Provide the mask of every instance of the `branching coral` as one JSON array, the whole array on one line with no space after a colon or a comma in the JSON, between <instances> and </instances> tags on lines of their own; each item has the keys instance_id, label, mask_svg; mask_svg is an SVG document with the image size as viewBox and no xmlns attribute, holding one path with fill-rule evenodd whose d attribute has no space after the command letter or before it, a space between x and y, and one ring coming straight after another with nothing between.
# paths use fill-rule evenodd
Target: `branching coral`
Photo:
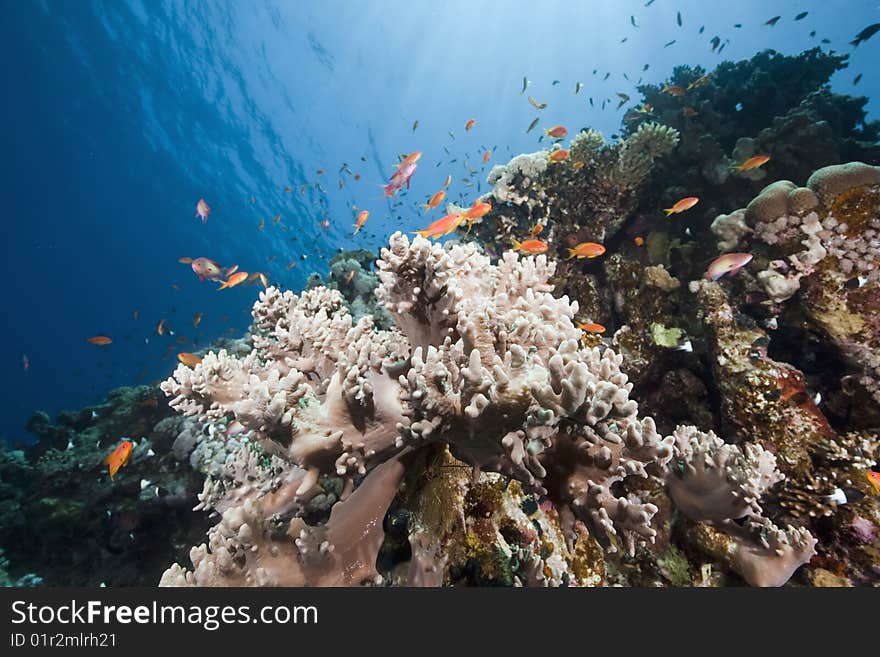
<instances>
[{"instance_id":1,"label":"branching coral","mask_svg":"<svg viewBox=\"0 0 880 657\"><path fill-rule=\"evenodd\" d=\"M204 427L192 457L214 464L200 503L223 514L205 545L192 549L193 571L174 566L163 576L163 584L288 584L341 585L377 581L376 559L385 535L380 521L402 482L407 464L425 462L418 454L445 449L477 473L470 491L488 490L494 520L462 517L458 524L474 537L461 544L487 557L485 576L528 584L596 582L604 570L590 545L596 541L611 554L621 548L629 555L657 535L652 520L659 509L645 494L666 480L676 441L680 464L688 474L669 481L673 497L691 517L721 521L760 511L757 500L778 478L773 457L755 444L740 450L692 427L680 427L675 436L662 437L650 417L640 417L620 356L607 348L583 348L574 321L579 306L551 292L555 263L542 256L521 258L509 251L495 264L473 244L443 246L396 233L376 264L380 283L377 295L397 327L389 331L377 330L368 315L355 323L337 293L318 287L298 296L268 288L254 306L253 351L243 358L211 353L192 369L182 366L162 385L173 406ZM430 522L422 503L418 521L406 525L411 562L404 581L428 584L443 581L447 559L460 563L460 552L441 550L442 523ZM566 536L553 558L543 553L524 512L516 510L531 495L546 496L558 511L558 528L548 524L541 534ZM318 498L330 517L307 526L302 519ZM519 503L497 486L504 478L518 481ZM503 555L483 541L498 531L505 532ZM714 481L714 505L697 499L708 480ZM450 485L448 500L455 500L468 486ZM341 478L345 484L328 499L333 478ZM659 275L661 287L673 279Z\"/></svg>"}]
</instances>

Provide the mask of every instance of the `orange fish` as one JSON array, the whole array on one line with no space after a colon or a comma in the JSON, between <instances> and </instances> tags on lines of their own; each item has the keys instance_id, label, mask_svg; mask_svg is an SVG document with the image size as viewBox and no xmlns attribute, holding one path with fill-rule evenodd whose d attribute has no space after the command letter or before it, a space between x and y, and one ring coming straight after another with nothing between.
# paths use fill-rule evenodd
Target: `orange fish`
<instances>
[{"instance_id":1,"label":"orange fish","mask_svg":"<svg viewBox=\"0 0 880 657\"><path fill-rule=\"evenodd\" d=\"M487 163L491 157L491 151L487 150L483 153L482 160L483 163Z\"/></svg>"},{"instance_id":2,"label":"orange fish","mask_svg":"<svg viewBox=\"0 0 880 657\"><path fill-rule=\"evenodd\" d=\"M201 322L203 316L203 312L197 312L193 317L193 318L192 322L194 327L198 327Z\"/></svg>"},{"instance_id":3,"label":"orange fish","mask_svg":"<svg viewBox=\"0 0 880 657\"><path fill-rule=\"evenodd\" d=\"M570 154L568 150L564 149L558 149L551 152L548 157L548 161L557 163L566 160Z\"/></svg>"},{"instance_id":4,"label":"orange fish","mask_svg":"<svg viewBox=\"0 0 880 657\"><path fill-rule=\"evenodd\" d=\"M636 246L640 247L644 245L645 241L643 237L641 236L636 236L633 240Z\"/></svg>"},{"instance_id":5,"label":"orange fish","mask_svg":"<svg viewBox=\"0 0 880 657\"><path fill-rule=\"evenodd\" d=\"M396 167L399 168L404 168L408 165L415 164L420 158L423 152L419 151L415 151L404 158Z\"/></svg>"},{"instance_id":6,"label":"orange fish","mask_svg":"<svg viewBox=\"0 0 880 657\"><path fill-rule=\"evenodd\" d=\"M683 212L692 208L699 202L699 197L687 197L677 201L671 208L663 209L667 216Z\"/></svg>"},{"instance_id":7,"label":"orange fish","mask_svg":"<svg viewBox=\"0 0 880 657\"><path fill-rule=\"evenodd\" d=\"M873 488L875 493L880 494L880 472L872 471L866 471L866 478Z\"/></svg>"},{"instance_id":8,"label":"orange fish","mask_svg":"<svg viewBox=\"0 0 880 657\"><path fill-rule=\"evenodd\" d=\"M237 265L233 265L226 270L226 276L228 277L237 272L239 268L239 266Z\"/></svg>"},{"instance_id":9,"label":"orange fish","mask_svg":"<svg viewBox=\"0 0 880 657\"><path fill-rule=\"evenodd\" d=\"M177 355L178 360L183 364L193 369L197 364L201 362L202 358L192 353L186 352L182 352Z\"/></svg>"},{"instance_id":10,"label":"orange fish","mask_svg":"<svg viewBox=\"0 0 880 657\"><path fill-rule=\"evenodd\" d=\"M356 173L355 173L353 177L355 181L359 181L361 178L360 174Z\"/></svg>"},{"instance_id":11,"label":"orange fish","mask_svg":"<svg viewBox=\"0 0 880 657\"><path fill-rule=\"evenodd\" d=\"M578 170L584 167L586 164L582 161L575 161L572 165L572 169Z\"/></svg>"},{"instance_id":12,"label":"orange fish","mask_svg":"<svg viewBox=\"0 0 880 657\"><path fill-rule=\"evenodd\" d=\"M275 217L273 219L273 223L279 223L281 220L281 215L275 215Z\"/></svg>"},{"instance_id":13,"label":"orange fish","mask_svg":"<svg viewBox=\"0 0 880 657\"><path fill-rule=\"evenodd\" d=\"M190 257L180 257L178 260L179 263L184 264L191 264L194 260Z\"/></svg>"},{"instance_id":14,"label":"orange fish","mask_svg":"<svg viewBox=\"0 0 880 657\"><path fill-rule=\"evenodd\" d=\"M112 339L106 336L98 335L99 336L88 337L87 342L91 344L100 346L104 346L108 345L112 343Z\"/></svg>"},{"instance_id":15,"label":"orange fish","mask_svg":"<svg viewBox=\"0 0 880 657\"><path fill-rule=\"evenodd\" d=\"M474 119L470 119L466 122L465 127L465 131L470 131L476 124L476 120Z\"/></svg>"},{"instance_id":16,"label":"orange fish","mask_svg":"<svg viewBox=\"0 0 880 657\"><path fill-rule=\"evenodd\" d=\"M466 219L471 220L479 219L486 215L492 208L491 204L479 201L475 201L472 207L466 211L464 215Z\"/></svg>"},{"instance_id":17,"label":"orange fish","mask_svg":"<svg viewBox=\"0 0 880 657\"><path fill-rule=\"evenodd\" d=\"M295 267L296 263L295 261L291 261L286 265L286 269L289 270Z\"/></svg>"},{"instance_id":18,"label":"orange fish","mask_svg":"<svg viewBox=\"0 0 880 657\"><path fill-rule=\"evenodd\" d=\"M698 111L691 107L684 107L681 112L684 117L690 118L698 115Z\"/></svg>"},{"instance_id":19,"label":"orange fish","mask_svg":"<svg viewBox=\"0 0 880 657\"><path fill-rule=\"evenodd\" d=\"M206 203L203 198L198 201L196 210L197 211L195 216L200 217L202 221L202 223L206 223L211 210L210 206Z\"/></svg>"},{"instance_id":20,"label":"orange fish","mask_svg":"<svg viewBox=\"0 0 880 657\"><path fill-rule=\"evenodd\" d=\"M427 203L422 205L426 212L431 210L435 208L444 200L446 196L446 191L440 190L433 195Z\"/></svg>"},{"instance_id":21,"label":"orange fish","mask_svg":"<svg viewBox=\"0 0 880 657\"><path fill-rule=\"evenodd\" d=\"M604 326L598 323L577 323L577 328L583 331L590 333L603 333L607 330Z\"/></svg>"},{"instance_id":22,"label":"orange fish","mask_svg":"<svg viewBox=\"0 0 880 657\"><path fill-rule=\"evenodd\" d=\"M564 126L560 125L556 125L552 127L544 130L545 136L551 137L555 139L561 139L568 135L568 131Z\"/></svg>"},{"instance_id":23,"label":"orange fish","mask_svg":"<svg viewBox=\"0 0 880 657\"><path fill-rule=\"evenodd\" d=\"M768 155L757 155L734 167L736 170L741 172L750 171L758 168L770 161L771 157Z\"/></svg>"},{"instance_id":24,"label":"orange fish","mask_svg":"<svg viewBox=\"0 0 880 657\"><path fill-rule=\"evenodd\" d=\"M530 236L535 237L540 234L544 228L544 224L536 223L529 231Z\"/></svg>"},{"instance_id":25,"label":"orange fish","mask_svg":"<svg viewBox=\"0 0 880 657\"><path fill-rule=\"evenodd\" d=\"M263 273L259 273L259 279L264 288L268 288L268 281L266 277Z\"/></svg>"},{"instance_id":26,"label":"orange fish","mask_svg":"<svg viewBox=\"0 0 880 657\"><path fill-rule=\"evenodd\" d=\"M460 225L465 216L464 214L454 213L446 215L435 221L426 228L415 233L424 238L434 238L451 233Z\"/></svg>"},{"instance_id":27,"label":"orange fish","mask_svg":"<svg viewBox=\"0 0 880 657\"><path fill-rule=\"evenodd\" d=\"M249 275L248 272L241 271L234 274L225 281L223 281L222 285L217 289L219 290L231 288L241 283L247 279Z\"/></svg>"},{"instance_id":28,"label":"orange fish","mask_svg":"<svg viewBox=\"0 0 880 657\"><path fill-rule=\"evenodd\" d=\"M355 270L351 270L347 276L346 279L346 284L350 284L353 279L355 274Z\"/></svg>"},{"instance_id":29,"label":"orange fish","mask_svg":"<svg viewBox=\"0 0 880 657\"><path fill-rule=\"evenodd\" d=\"M592 242L584 242L577 245L573 248L568 248L569 259L574 258L582 259L583 258L592 258L600 256L605 253L606 249L603 245Z\"/></svg>"},{"instance_id":30,"label":"orange fish","mask_svg":"<svg viewBox=\"0 0 880 657\"><path fill-rule=\"evenodd\" d=\"M120 468L125 466L129 461L134 446L132 442L128 440L124 440L105 458L104 462L109 466L109 474L112 481Z\"/></svg>"},{"instance_id":31,"label":"orange fish","mask_svg":"<svg viewBox=\"0 0 880 657\"><path fill-rule=\"evenodd\" d=\"M366 222L369 217L370 212L366 210L362 210L358 215L354 235L356 235Z\"/></svg>"},{"instance_id":32,"label":"orange fish","mask_svg":"<svg viewBox=\"0 0 880 657\"><path fill-rule=\"evenodd\" d=\"M134 310L132 315L134 320L138 320L139 316L139 312L138 310Z\"/></svg>"},{"instance_id":33,"label":"orange fish","mask_svg":"<svg viewBox=\"0 0 880 657\"><path fill-rule=\"evenodd\" d=\"M156 331L159 336L160 336L164 335L165 330L166 322L163 318L158 322Z\"/></svg>"},{"instance_id":34,"label":"orange fish","mask_svg":"<svg viewBox=\"0 0 880 657\"><path fill-rule=\"evenodd\" d=\"M446 179L443 185L444 189L448 187L451 182L452 177L451 175L447 175Z\"/></svg>"},{"instance_id":35,"label":"orange fish","mask_svg":"<svg viewBox=\"0 0 880 657\"><path fill-rule=\"evenodd\" d=\"M661 91L663 93L667 93L673 96L681 96L686 93L686 89L679 85L673 85L665 84Z\"/></svg>"},{"instance_id":36,"label":"orange fish","mask_svg":"<svg viewBox=\"0 0 880 657\"><path fill-rule=\"evenodd\" d=\"M535 254L545 253L549 247L545 242L535 239L519 242L514 239L513 242L513 249L524 253Z\"/></svg>"}]
</instances>

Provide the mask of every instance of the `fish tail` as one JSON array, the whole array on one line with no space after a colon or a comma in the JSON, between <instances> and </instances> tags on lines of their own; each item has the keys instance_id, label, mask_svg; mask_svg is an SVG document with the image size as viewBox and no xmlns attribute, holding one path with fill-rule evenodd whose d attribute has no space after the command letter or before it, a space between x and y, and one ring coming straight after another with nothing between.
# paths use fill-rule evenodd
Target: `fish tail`
<instances>
[{"instance_id":1,"label":"fish tail","mask_svg":"<svg viewBox=\"0 0 880 657\"><path fill-rule=\"evenodd\" d=\"M668 217L675 213L675 209L673 208L668 208L663 210L665 212L667 217Z\"/></svg>"},{"instance_id":2,"label":"fish tail","mask_svg":"<svg viewBox=\"0 0 880 657\"><path fill-rule=\"evenodd\" d=\"M521 243L517 240L514 238L513 240L512 238L513 248L515 250L516 250L520 249L521 245Z\"/></svg>"}]
</instances>

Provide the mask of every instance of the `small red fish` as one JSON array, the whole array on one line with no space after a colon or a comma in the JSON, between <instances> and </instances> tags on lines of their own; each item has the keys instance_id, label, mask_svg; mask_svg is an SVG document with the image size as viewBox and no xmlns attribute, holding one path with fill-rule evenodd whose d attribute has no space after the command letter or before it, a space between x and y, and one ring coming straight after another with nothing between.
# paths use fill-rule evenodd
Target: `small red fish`
<instances>
[{"instance_id":1,"label":"small red fish","mask_svg":"<svg viewBox=\"0 0 880 657\"><path fill-rule=\"evenodd\" d=\"M687 197L678 201L670 208L663 209L667 216L680 213L688 210L694 207L699 201L699 197Z\"/></svg>"},{"instance_id":2,"label":"small red fish","mask_svg":"<svg viewBox=\"0 0 880 657\"><path fill-rule=\"evenodd\" d=\"M691 118L698 115L698 111L691 107L684 107L681 112L683 116L687 118Z\"/></svg>"},{"instance_id":3,"label":"small red fish","mask_svg":"<svg viewBox=\"0 0 880 657\"><path fill-rule=\"evenodd\" d=\"M564 149L558 149L551 152L548 157L548 161L556 163L561 162L567 159L570 154L568 150Z\"/></svg>"},{"instance_id":4,"label":"small red fish","mask_svg":"<svg viewBox=\"0 0 880 657\"><path fill-rule=\"evenodd\" d=\"M555 139L561 139L568 135L568 131L564 126L560 125L556 125L552 127L544 130L545 136L551 137Z\"/></svg>"},{"instance_id":5,"label":"small red fish","mask_svg":"<svg viewBox=\"0 0 880 657\"><path fill-rule=\"evenodd\" d=\"M461 223L465 215L460 213L453 213L444 216L430 224L428 228L415 232L423 238L436 238L453 232Z\"/></svg>"},{"instance_id":6,"label":"small red fish","mask_svg":"<svg viewBox=\"0 0 880 657\"><path fill-rule=\"evenodd\" d=\"M358 215L355 227L354 235L357 235L368 219L370 214L368 210L362 210Z\"/></svg>"},{"instance_id":7,"label":"small red fish","mask_svg":"<svg viewBox=\"0 0 880 657\"><path fill-rule=\"evenodd\" d=\"M768 155L757 155L734 167L736 170L741 172L750 171L758 168L770 161L771 157Z\"/></svg>"},{"instance_id":8,"label":"small red fish","mask_svg":"<svg viewBox=\"0 0 880 657\"><path fill-rule=\"evenodd\" d=\"M577 328L584 331L589 333L600 334L606 331L606 327L598 323L590 322L592 323L577 323Z\"/></svg>"},{"instance_id":9,"label":"small red fish","mask_svg":"<svg viewBox=\"0 0 880 657\"><path fill-rule=\"evenodd\" d=\"M197 364L201 362L202 358L194 354L187 352L180 352L177 357L180 362L185 365L193 369Z\"/></svg>"},{"instance_id":10,"label":"small red fish","mask_svg":"<svg viewBox=\"0 0 880 657\"><path fill-rule=\"evenodd\" d=\"M159 336L163 336L165 331L166 322L163 318L158 322L156 331Z\"/></svg>"},{"instance_id":11,"label":"small red fish","mask_svg":"<svg viewBox=\"0 0 880 657\"><path fill-rule=\"evenodd\" d=\"M194 327L198 327L200 324L203 316L203 312L198 312L194 314L192 322Z\"/></svg>"},{"instance_id":12,"label":"small red fish","mask_svg":"<svg viewBox=\"0 0 880 657\"><path fill-rule=\"evenodd\" d=\"M211 210L210 206L206 202L203 198L198 201L196 211L196 216L201 218L202 223L206 223Z\"/></svg>"},{"instance_id":13,"label":"small red fish","mask_svg":"<svg viewBox=\"0 0 880 657\"><path fill-rule=\"evenodd\" d=\"M578 170L584 167L585 163L582 161L577 161L573 162L572 167L574 170Z\"/></svg>"},{"instance_id":14,"label":"small red fish","mask_svg":"<svg viewBox=\"0 0 880 657\"><path fill-rule=\"evenodd\" d=\"M727 253L713 260L707 269L705 276L706 280L716 281L726 274L735 275L746 265L752 260L753 256L747 253Z\"/></svg>"},{"instance_id":15,"label":"small red fish","mask_svg":"<svg viewBox=\"0 0 880 657\"><path fill-rule=\"evenodd\" d=\"M537 223L529 229L529 233L531 237L536 237L541 234L544 228L544 224Z\"/></svg>"},{"instance_id":16,"label":"small red fish","mask_svg":"<svg viewBox=\"0 0 880 657\"><path fill-rule=\"evenodd\" d=\"M665 84L661 91L663 93L667 93L673 96L681 96L686 93L686 89L679 85L673 85Z\"/></svg>"},{"instance_id":17,"label":"small red fish","mask_svg":"<svg viewBox=\"0 0 880 657\"><path fill-rule=\"evenodd\" d=\"M474 119L470 119L466 122L465 127L465 131L470 131L476 124L476 120Z\"/></svg>"},{"instance_id":18,"label":"small red fish","mask_svg":"<svg viewBox=\"0 0 880 657\"><path fill-rule=\"evenodd\" d=\"M644 237L640 236L636 236L633 240L636 246L640 247L644 245L645 241Z\"/></svg>"},{"instance_id":19,"label":"small red fish","mask_svg":"<svg viewBox=\"0 0 880 657\"><path fill-rule=\"evenodd\" d=\"M112 343L112 339L106 336L100 335L96 336L90 337L87 340L88 343L99 346L104 346L108 345Z\"/></svg>"},{"instance_id":20,"label":"small red fish","mask_svg":"<svg viewBox=\"0 0 880 657\"><path fill-rule=\"evenodd\" d=\"M104 462L109 466L109 474L112 482L117 472L129 462L134 445L131 441L124 440L106 457Z\"/></svg>"},{"instance_id":21,"label":"small red fish","mask_svg":"<svg viewBox=\"0 0 880 657\"><path fill-rule=\"evenodd\" d=\"M184 264L189 264L193 262L193 259L189 257L180 257L178 260L179 263Z\"/></svg>"},{"instance_id":22,"label":"small red fish","mask_svg":"<svg viewBox=\"0 0 880 657\"><path fill-rule=\"evenodd\" d=\"M866 477L868 481L873 488L876 494L880 494L880 472L870 470L866 472Z\"/></svg>"},{"instance_id":23,"label":"small red fish","mask_svg":"<svg viewBox=\"0 0 880 657\"><path fill-rule=\"evenodd\" d=\"M579 244L572 248L568 248L569 259L574 258L582 259L583 258L594 258L600 256L605 253L606 249L603 245L592 242L585 242Z\"/></svg>"},{"instance_id":24,"label":"small red fish","mask_svg":"<svg viewBox=\"0 0 880 657\"><path fill-rule=\"evenodd\" d=\"M486 150L483 155L482 157L482 161L483 163L487 163L491 157L492 153L488 150Z\"/></svg>"},{"instance_id":25,"label":"small red fish","mask_svg":"<svg viewBox=\"0 0 880 657\"><path fill-rule=\"evenodd\" d=\"M230 277L222 283L218 290L220 290L234 287L245 281L248 278L249 274L248 272L237 272Z\"/></svg>"},{"instance_id":26,"label":"small red fish","mask_svg":"<svg viewBox=\"0 0 880 657\"><path fill-rule=\"evenodd\" d=\"M444 200L446 196L446 191L441 190L432 195L432 196L427 203L422 205L426 212L431 210L435 208Z\"/></svg>"},{"instance_id":27,"label":"small red fish","mask_svg":"<svg viewBox=\"0 0 880 657\"><path fill-rule=\"evenodd\" d=\"M471 220L479 219L486 215L492 208L491 204L480 201L475 201L472 207L465 212L464 215L466 219Z\"/></svg>"},{"instance_id":28,"label":"small red fish","mask_svg":"<svg viewBox=\"0 0 880 657\"><path fill-rule=\"evenodd\" d=\"M535 254L545 253L549 247L545 242L535 239L519 242L514 239L513 242L513 249L524 253Z\"/></svg>"},{"instance_id":29,"label":"small red fish","mask_svg":"<svg viewBox=\"0 0 880 657\"><path fill-rule=\"evenodd\" d=\"M450 183L451 183L452 177L451 175L447 175L443 185L444 189L448 188Z\"/></svg>"}]
</instances>

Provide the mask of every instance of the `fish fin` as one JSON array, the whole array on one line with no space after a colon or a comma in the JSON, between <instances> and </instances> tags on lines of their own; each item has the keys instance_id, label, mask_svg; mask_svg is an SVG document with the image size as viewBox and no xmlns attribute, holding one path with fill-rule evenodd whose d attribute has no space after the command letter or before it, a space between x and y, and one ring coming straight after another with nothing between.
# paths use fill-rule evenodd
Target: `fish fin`
<instances>
[{"instance_id":1,"label":"fish fin","mask_svg":"<svg viewBox=\"0 0 880 657\"><path fill-rule=\"evenodd\" d=\"M575 249L571 248L569 248L567 249L569 254L567 259L572 259L574 256L575 258Z\"/></svg>"},{"instance_id":2,"label":"fish fin","mask_svg":"<svg viewBox=\"0 0 880 657\"><path fill-rule=\"evenodd\" d=\"M736 275L741 271L743 267L741 266L730 270L729 273L732 277Z\"/></svg>"},{"instance_id":3,"label":"fish fin","mask_svg":"<svg viewBox=\"0 0 880 657\"><path fill-rule=\"evenodd\" d=\"M667 217L668 217L675 213L675 209L673 208L668 208L663 210L665 212Z\"/></svg>"}]
</instances>

